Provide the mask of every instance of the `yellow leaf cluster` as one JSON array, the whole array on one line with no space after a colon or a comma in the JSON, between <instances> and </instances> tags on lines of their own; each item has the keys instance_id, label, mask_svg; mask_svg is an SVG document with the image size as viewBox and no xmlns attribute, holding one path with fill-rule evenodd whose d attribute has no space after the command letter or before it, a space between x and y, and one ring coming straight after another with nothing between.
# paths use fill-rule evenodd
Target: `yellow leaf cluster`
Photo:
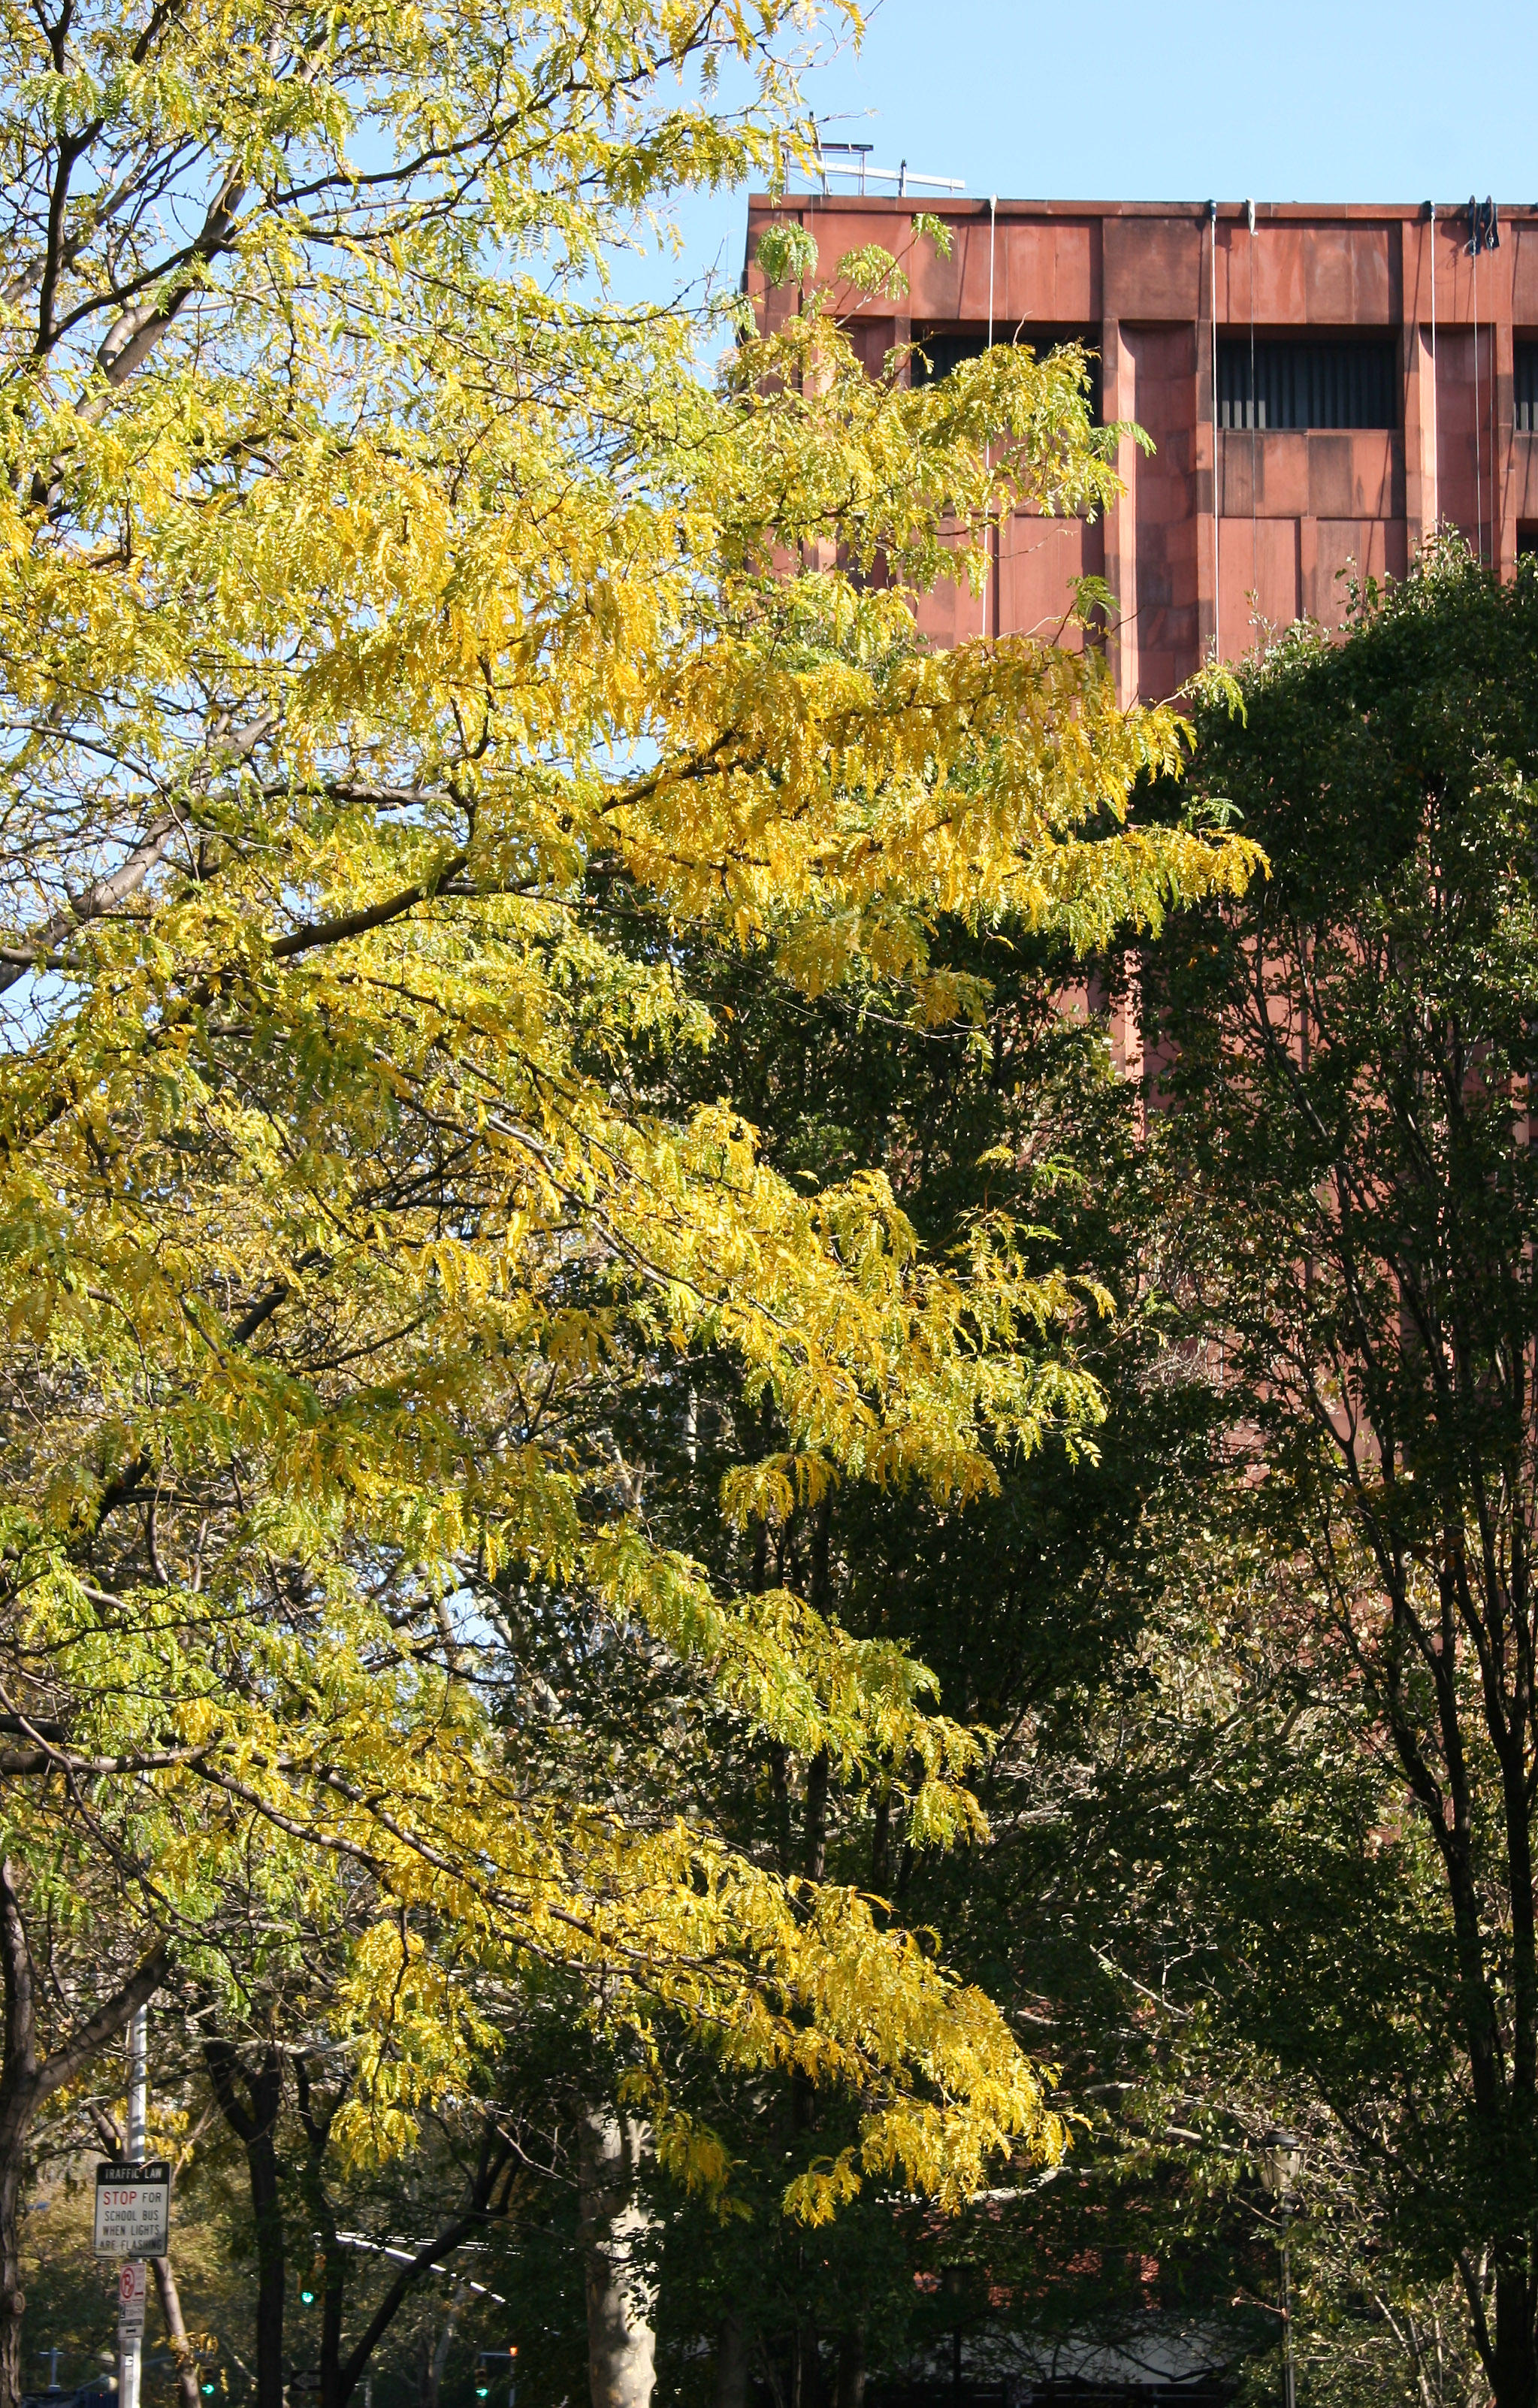
<instances>
[{"instance_id":1,"label":"yellow leaf cluster","mask_svg":"<svg viewBox=\"0 0 1538 2408\"><path fill-rule=\"evenodd\" d=\"M914 648L910 601L1003 507L1097 509L1115 489L1072 364L999 351L938 387L865 378L826 310L702 374L685 313L622 309L605 289L614 247L677 187L781 170L792 92L779 0L686 11L664 0L342 3L312 18L261 0L84 0L57 56L21 0L1 0L11 274L0 295L0 675L5 681L0 958L8 1054L0 1114L0 1306L11 1365L0 1427L3 1704L25 1741L9 1835L41 1865L88 1783L96 1832L192 1958L253 1879L272 1907L266 1962L320 1930L346 1957L332 2012L369 2052L352 2147L405 2146L422 2101L460 2079L531 1967L562 1968L610 2025L679 2016L744 2067L790 2066L867 2102L862 2147L791 2200L815 2218L871 2172L959 2200L1001 2146L1061 2147L1041 2084L991 2009L860 1897L793 1890L691 1822L540 1782L477 1685L520 1581L650 1634L721 1708L786 1747L902 1783L918 1837L980 1831L964 1783L976 1743L936 1713L922 1669L779 1594L729 1597L654 1536L611 1430L625 1384L706 1345L732 1353L786 1445L733 1473L726 1512L768 1523L833 1476L975 1494L1001 1449L1091 1430L1099 1399L1069 1345L1081 1299L990 1222L954 1261L930 1260L879 1176L805 1197L776 1173L731 1101L671 1113L656 1066L713 1040L689 948L753 948L808 994L858 976L904 982L920 1019L965 1006L927 960L936 913L1059 927L1085 944L1250 874L1254 851L1226 831L1139 826L1128 803L1144 772L1178 768L1187 732L1172 710L1119 710L1100 656L1017 641L930 658ZM709 78L730 57L756 94L739 119L709 106Z\"/></svg>"}]
</instances>

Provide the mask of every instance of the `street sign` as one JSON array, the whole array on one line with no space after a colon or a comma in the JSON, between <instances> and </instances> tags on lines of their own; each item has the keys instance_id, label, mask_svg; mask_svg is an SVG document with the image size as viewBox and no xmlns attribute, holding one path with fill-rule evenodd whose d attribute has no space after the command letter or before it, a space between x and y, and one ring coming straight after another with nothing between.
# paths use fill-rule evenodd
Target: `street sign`
<instances>
[{"instance_id":1,"label":"street sign","mask_svg":"<svg viewBox=\"0 0 1538 2408\"><path fill-rule=\"evenodd\" d=\"M98 2257L148 2258L164 2255L168 2249L170 2165L168 2160L97 2164L93 2250Z\"/></svg>"},{"instance_id":2,"label":"street sign","mask_svg":"<svg viewBox=\"0 0 1538 2408\"><path fill-rule=\"evenodd\" d=\"M121 2265L119 2272L119 2341L141 2336L144 2331L147 2268L143 2260L130 2260Z\"/></svg>"}]
</instances>

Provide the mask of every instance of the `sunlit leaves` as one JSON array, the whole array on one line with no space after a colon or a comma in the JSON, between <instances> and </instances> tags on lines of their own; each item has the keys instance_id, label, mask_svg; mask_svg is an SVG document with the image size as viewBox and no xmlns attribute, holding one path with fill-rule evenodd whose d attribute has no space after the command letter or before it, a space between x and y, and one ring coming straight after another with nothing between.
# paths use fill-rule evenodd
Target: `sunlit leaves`
<instances>
[{"instance_id":1,"label":"sunlit leaves","mask_svg":"<svg viewBox=\"0 0 1538 2408\"><path fill-rule=\"evenodd\" d=\"M934 914L1061 929L1085 945L1248 877L1254 850L1221 827L1138 825L1128 805L1144 773L1180 767L1187 730L1170 709L1121 712L1100 654L1013 642L931 657L913 639L915 592L975 563L990 516L1016 504L1093 512L1115 495L1109 438L1087 424L1079 360L1000 350L933 387L866 376L822 300L707 376L687 314L611 307L603 267L637 210L785 159L784 7L562 7L128 9L105 0L76 14L59 76L26 8L5 10L14 279L4 306L0 649L7 697L0 850L11 1051L0 1118L0 1308L12 1349L4 1432L8 1706L41 1699L142 1896L208 1983L236 1981L214 1936L223 1892L262 1891L262 1964L346 1930L349 1972L329 2012L366 2053L357 2149L402 2146L424 2101L461 2083L530 1968L562 1969L593 2018L635 2039L658 2012L692 2024L743 2067L788 2065L870 2101L861 2164L958 2200L1000 2145L1059 2146L1039 2083L993 2012L862 1899L800 1893L729 1849L702 1815L660 1818L577 1755L563 1783L534 1778L516 1620L534 1590L600 1647L640 1633L715 1710L775 1743L890 1783L916 1842L975 1835L975 1738L943 1718L922 1669L770 1585L719 1584L657 1537L615 1434L618 1399L719 1348L779 1435L728 1479L728 1514L762 1529L836 1479L975 1497L1011 1449L1090 1445L1101 1400L1073 1353L1089 1292L1037 1268L1004 1217L933 1260L876 1171L810 1195L778 1174L732 1099L670 1111L653 1066L716 1037L676 938L755 954L808 996L862 978L900 983L920 1025L964 1016L977 991L928 967ZM710 104L712 74L734 59L752 93L740 121ZM20 1818L41 1861L61 1791L37 1785ZM66 130L79 173L63 221L50 206ZM816 2216L858 2175L846 2165L794 2202ZM787 229L777 269L810 265Z\"/></svg>"}]
</instances>

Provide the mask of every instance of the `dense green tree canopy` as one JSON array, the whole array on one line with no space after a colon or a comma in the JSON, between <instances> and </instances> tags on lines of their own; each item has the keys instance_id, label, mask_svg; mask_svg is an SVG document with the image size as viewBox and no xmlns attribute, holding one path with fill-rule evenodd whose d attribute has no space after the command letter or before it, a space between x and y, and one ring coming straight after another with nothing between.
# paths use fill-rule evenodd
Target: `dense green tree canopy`
<instances>
[{"instance_id":1,"label":"dense green tree canopy","mask_svg":"<svg viewBox=\"0 0 1538 2408\"><path fill-rule=\"evenodd\" d=\"M1208 1603L1227 1624L1228 1673L1204 1709L1203 1777L1166 1807L1161 1838L1208 1927L1190 1976L1228 2028L1242 2031L1332 2116L1372 2200L1380 2242L1426 2282L1456 2274L1486 2376L1502 2408L1527 2408L1536 2379L1533 2214L1538 2000L1532 1854L1538 1753L1534 1698L1538 1172L1531 1144L1538 947L1532 782L1538 772L1538 583L1498 584L1449 544L1403 586L1362 594L1340 645L1300 630L1246 681L1246 719L1204 729L1201 780L1267 849L1274 873L1240 901L1187 915L1154 951L1152 995L1176 1056L1162 1075L1174 1105L1156 1140L1184 1205L1185 1278L1226 1383L1234 1552Z\"/></svg>"}]
</instances>

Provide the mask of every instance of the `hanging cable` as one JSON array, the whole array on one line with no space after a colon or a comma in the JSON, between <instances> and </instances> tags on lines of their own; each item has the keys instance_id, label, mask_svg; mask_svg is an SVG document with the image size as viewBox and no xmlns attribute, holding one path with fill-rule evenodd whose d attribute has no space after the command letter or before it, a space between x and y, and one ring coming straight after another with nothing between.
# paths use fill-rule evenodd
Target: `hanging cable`
<instances>
[{"instance_id":1,"label":"hanging cable","mask_svg":"<svg viewBox=\"0 0 1538 2408\"><path fill-rule=\"evenodd\" d=\"M1500 248L1498 212L1490 195L1480 205L1472 194L1468 205L1469 235L1467 252L1474 259L1473 282L1475 501L1476 507L1476 555L1484 564L1484 476L1482 464L1479 360L1478 259L1482 251ZM1492 353L1488 384L1490 419L1490 501L1491 559L1495 552L1496 468L1495 454L1493 324L1492 319Z\"/></svg>"},{"instance_id":2,"label":"hanging cable","mask_svg":"<svg viewBox=\"0 0 1538 2408\"><path fill-rule=\"evenodd\" d=\"M1436 242L1436 216L1434 200L1427 203L1430 230L1430 262L1431 342L1431 531L1434 537L1440 523L1439 495L1439 396L1437 387L1437 324L1435 274Z\"/></svg>"},{"instance_id":3,"label":"hanging cable","mask_svg":"<svg viewBox=\"0 0 1538 2408\"><path fill-rule=\"evenodd\" d=\"M1490 353L1487 381L1488 422L1490 565L1495 566L1498 555L1497 530L1497 469L1494 305L1492 301ZM1483 208L1484 249L1493 251L1500 247L1497 209L1492 196L1487 196Z\"/></svg>"},{"instance_id":4,"label":"hanging cable","mask_svg":"<svg viewBox=\"0 0 1538 2408\"><path fill-rule=\"evenodd\" d=\"M990 263L989 284L988 332L988 347L991 348L993 340L995 274L995 245L997 195L990 197Z\"/></svg>"},{"instance_id":5,"label":"hanging cable","mask_svg":"<svg viewBox=\"0 0 1538 2408\"><path fill-rule=\"evenodd\" d=\"M1213 621L1212 657L1216 660L1219 654L1219 550L1218 386L1217 293L1216 275L1218 205L1214 198L1208 204L1211 236L1210 318L1213 450L1212 484L1213 550Z\"/></svg>"},{"instance_id":6,"label":"hanging cable","mask_svg":"<svg viewBox=\"0 0 1538 2408\"><path fill-rule=\"evenodd\" d=\"M1250 476L1252 538L1252 593L1257 611L1259 608L1257 460L1257 442L1259 411L1256 385L1255 319L1255 257L1256 205L1251 198L1246 205L1248 234L1249 337L1249 366L1247 408L1250 423Z\"/></svg>"},{"instance_id":7,"label":"hanging cable","mask_svg":"<svg viewBox=\"0 0 1538 2408\"><path fill-rule=\"evenodd\" d=\"M991 350L993 343L995 278L995 250L997 196L992 194L990 198L990 244L988 328L988 348ZM989 633L990 576L991 562L989 512L985 500L984 555L982 595L982 637L986 642ZM990 472L991 468L991 440L985 448L985 462Z\"/></svg>"},{"instance_id":8,"label":"hanging cable","mask_svg":"<svg viewBox=\"0 0 1538 2408\"><path fill-rule=\"evenodd\" d=\"M1476 523L1476 556L1482 565L1484 558L1483 510L1483 481L1481 459L1478 279L1478 248L1476 239L1471 246L1474 257L1473 280L1473 350L1474 468ZM1474 204L1471 199L1471 220L1474 215Z\"/></svg>"}]
</instances>

